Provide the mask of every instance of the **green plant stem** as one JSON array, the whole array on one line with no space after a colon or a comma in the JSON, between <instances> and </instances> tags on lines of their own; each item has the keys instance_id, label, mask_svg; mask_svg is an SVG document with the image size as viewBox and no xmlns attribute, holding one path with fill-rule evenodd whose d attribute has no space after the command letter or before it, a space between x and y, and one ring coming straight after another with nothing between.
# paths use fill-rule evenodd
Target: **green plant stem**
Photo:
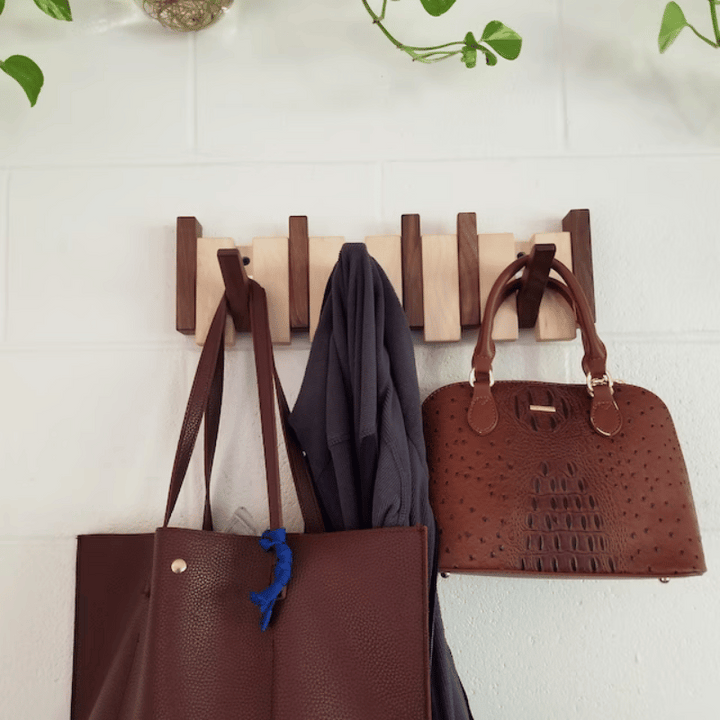
<instances>
[{"instance_id":1,"label":"green plant stem","mask_svg":"<svg viewBox=\"0 0 720 720\"><path fill-rule=\"evenodd\" d=\"M694 26L688 24L688 26L696 35L699 38L708 44L712 47L717 48L720 46L714 42L700 33Z\"/></svg>"},{"instance_id":2,"label":"green plant stem","mask_svg":"<svg viewBox=\"0 0 720 720\"><path fill-rule=\"evenodd\" d=\"M463 51L461 50L454 51L448 52L443 52L437 51L428 53L424 53L418 56L418 60L429 63L432 62L437 62L459 54Z\"/></svg>"},{"instance_id":3,"label":"green plant stem","mask_svg":"<svg viewBox=\"0 0 720 720\"><path fill-rule=\"evenodd\" d=\"M715 45L716 47L720 47L720 26L718 22L717 10L716 5L718 4L717 0L709 0L710 5L710 9L712 21L716 44Z\"/></svg>"},{"instance_id":4,"label":"green plant stem","mask_svg":"<svg viewBox=\"0 0 720 720\"><path fill-rule=\"evenodd\" d=\"M366 0L361 1L372 18L374 22L393 45L400 49L405 49L405 46L392 36L382 23L384 18L385 4L383 6L383 12L382 17L375 14L374 12Z\"/></svg>"},{"instance_id":5,"label":"green plant stem","mask_svg":"<svg viewBox=\"0 0 720 720\"><path fill-rule=\"evenodd\" d=\"M382 9L380 14L375 22L380 22L384 20L386 11L387 4L388 0L383 0L383 2Z\"/></svg>"},{"instance_id":6,"label":"green plant stem","mask_svg":"<svg viewBox=\"0 0 720 720\"><path fill-rule=\"evenodd\" d=\"M399 41L387 30L383 24L387 0L384 0L381 14L377 15L372 9L366 0L362 0L363 5L381 31L394 46L406 53L415 61L427 63L437 62L462 52L463 41L457 41L440 45L423 47L419 46L407 46ZM458 50L445 53L437 53L433 51L441 50L455 46L461 46Z\"/></svg>"}]
</instances>

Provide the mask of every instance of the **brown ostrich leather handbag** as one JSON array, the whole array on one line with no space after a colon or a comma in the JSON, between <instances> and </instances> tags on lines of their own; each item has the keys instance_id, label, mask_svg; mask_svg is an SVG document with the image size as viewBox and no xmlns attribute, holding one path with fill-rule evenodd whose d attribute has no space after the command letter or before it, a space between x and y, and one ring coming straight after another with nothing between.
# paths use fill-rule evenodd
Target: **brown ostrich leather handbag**
<instances>
[{"instance_id":1,"label":"brown ostrich leather handbag","mask_svg":"<svg viewBox=\"0 0 720 720\"><path fill-rule=\"evenodd\" d=\"M505 268L490 292L473 361L471 380L442 387L424 400L423 413L430 477L430 498L440 532L440 571L448 572L518 575L522 576L639 577L667 578L702 574L706 568L686 467L669 411L659 398L644 388L612 381L606 370L606 349L596 332L589 306L574 275L557 260L552 265L566 283L550 282L574 303L584 345L583 369L588 382L576 385L519 381L494 383L491 368L495 352L491 331L495 313L504 299L520 287L514 276L529 260L526 255Z\"/></svg>"}]
</instances>

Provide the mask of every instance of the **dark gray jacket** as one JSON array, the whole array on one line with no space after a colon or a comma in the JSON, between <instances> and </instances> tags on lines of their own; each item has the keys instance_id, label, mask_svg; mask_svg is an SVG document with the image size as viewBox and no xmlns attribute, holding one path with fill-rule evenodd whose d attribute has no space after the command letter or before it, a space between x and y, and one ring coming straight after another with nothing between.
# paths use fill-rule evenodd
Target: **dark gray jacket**
<instances>
[{"instance_id":1,"label":"dark gray jacket","mask_svg":"<svg viewBox=\"0 0 720 720\"><path fill-rule=\"evenodd\" d=\"M428 473L413 345L405 314L387 276L374 259L370 257L364 244L345 244L329 281L304 378L290 421L307 456L327 529L335 531L375 527L427 525L429 545L431 632L431 675L433 720L464 720L472 718L444 633L436 591L437 565L437 540L435 523L428 497Z\"/></svg>"}]
</instances>

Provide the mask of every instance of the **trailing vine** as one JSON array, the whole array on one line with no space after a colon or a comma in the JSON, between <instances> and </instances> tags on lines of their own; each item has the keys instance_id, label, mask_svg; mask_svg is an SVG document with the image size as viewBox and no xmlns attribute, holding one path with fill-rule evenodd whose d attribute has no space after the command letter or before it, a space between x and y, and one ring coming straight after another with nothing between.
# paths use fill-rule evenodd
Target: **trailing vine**
<instances>
[{"instance_id":1,"label":"trailing vine","mask_svg":"<svg viewBox=\"0 0 720 720\"><path fill-rule=\"evenodd\" d=\"M486 65L493 66L498 63L498 56L508 60L514 60L520 55L523 40L519 34L496 19L487 23L478 41L472 32L467 32L463 39L430 46L409 45L397 39L386 26L386 14L389 0L383 0L379 12L374 11L368 0L361 0L372 21L391 43L406 54L415 62L430 64L456 57L469 69L477 65L479 55L483 57ZM713 37L706 36L687 20L685 14L677 2L668 2L665 8L658 37L659 52L665 53L685 27L689 28L701 41L714 48L720 48L720 23L718 17L718 7L720 0L708 0ZM34 61L23 55L13 55L0 62L0 69L19 83L26 94L31 106L35 105L44 82L42 70ZM47 15L57 20L72 21L72 16L69 0L33 0L36 6ZM437 17L447 12L457 0L420 0L423 7L430 15ZM6 0L0 0L0 15L4 11Z\"/></svg>"},{"instance_id":2,"label":"trailing vine","mask_svg":"<svg viewBox=\"0 0 720 720\"><path fill-rule=\"evenodd\" d=\"M44 82L44 76L39 66L31 59L23 55L13 55L0 62L0 69L17 81L25 92L31 105L35 105ZM35 4L47 15L55 19L66 21L72 21L72 15L68 0L34 0ZM0 0L0 15L5 7L5 0Z\"/></svg>"},{"instance_id":3,"label":"trailing vine","mask_svg":"<svg viewBox=\"0 0 720 720\"><path fill-rule=\"evenodd\" d=\"M425 63L434 63L458 56L467 68L472 68L476 66L479 52L484 56L486 65L497 65L498 55L508 60L514 60L519 56L522 45L522 39L516 32L499 21L491 21L485 27L478 42L472 32L468 32L462 40L431 46L417 46L404 44L394 37L385 26L385 19L388 0L383 0L379 14L372 9L367 0L361 0L374 23L393 45L407 54L415 61ZM444 14L454 4L455 0L420 0L423 6L430 15L437 16Z\"/></svg>"}]
</instances>

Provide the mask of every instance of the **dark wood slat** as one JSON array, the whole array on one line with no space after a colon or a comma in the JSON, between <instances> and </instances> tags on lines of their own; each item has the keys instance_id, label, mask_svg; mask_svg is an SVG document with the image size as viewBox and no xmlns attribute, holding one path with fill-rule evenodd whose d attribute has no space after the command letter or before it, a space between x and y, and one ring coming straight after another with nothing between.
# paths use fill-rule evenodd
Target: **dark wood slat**
<instances>
[{"instance_id":1,"label":"dark wood slat","mask_svg":"<svg viewBox=\"0 0 720 720\"><path fill-rule=\"evenodd\" d=\"M424 324L423 286L422 269L422 250L420 228L420 216L416 214L402 215L401 224L402 266L403 282L403 303L409 325L413 329L421 329Z\"/></svg>"},{"instance_id":2,"label":"dark wood slat","mask_svg":"<svg viewBox=\"0 0 720 720\"><path fill-rule=\"evenodd\" d=\"M225 284L225 291L237 332L250 331L250 322L248 301L249 291L249 280L238 248L227 248L218 250L218 259Z\"/></svg>"},{"instance_id":3,"label":"dark wood slat","mask_svg":"<svg viewBox=\"0 0 720 720\"><path fill-rule=\"evenodd\" d=\"M478 327L480 323L480 307L479 266L477 223L476 213L459 213L457 217L457 233L459 268L460 316L462 328Z\"/></svg>"},{"instance_id":4,"label":"dark wood slat","mask_svg":"<svg viewBox=\"0 0 720 720\"><path fill-rule=\"evenodd\" d=\"M590 215L588 209L575 209L570 211L562 221L562 228L564 232L569 232L571 236L571 245L573 261L573 271L583 289L589 303L593 318L596 319L596 310L590 224Z\"/></svg>"},{"instance_id":5,"label":"dark wood slat","mask_svg":"<svg viewBox=\"0 0 720 720\"><path fill-rule=\"evenodd\" d=\"M178 217L176 227L176 328L180 333L193 335L195 331L196 311L197 248L197 239L202 236L202 227L195 217L189 216L187 217Z\"/></svg>"},{"instance_id":6,"label":"dark wood slat","mask_svg":"<svg viewBox=\"0 0 720 720\"><path fill-rule=\"evenodd\" d=\"M537 321L541 300L549 279L549 275L556 250L556 245L548 243L535 245L530 254L530 259L523 272L520 289L518 293L517 302L518 321L519 327L524 329L534 327Z\"/></svg>"},{"instance_id":7,"label":"dark wood slat","mask_svg":"<svg viewBox=\"0 0 720 720\"><path fill-rule=\"evenodd\" d=\"M290 323L291 329L309 329L309 248L308 221L306 216L291 216L289 220L289 265Z\"/></svg>"}]
</instances>

